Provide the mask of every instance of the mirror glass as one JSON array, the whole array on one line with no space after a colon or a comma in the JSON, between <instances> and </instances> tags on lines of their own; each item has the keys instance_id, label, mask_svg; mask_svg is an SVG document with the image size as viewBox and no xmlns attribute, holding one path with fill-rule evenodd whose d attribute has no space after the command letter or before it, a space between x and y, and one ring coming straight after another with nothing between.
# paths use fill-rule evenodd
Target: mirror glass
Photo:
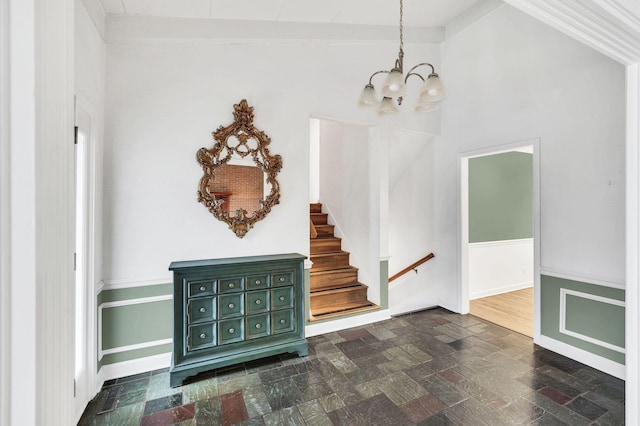
<instances>
[{"instance_id":1,"label":"mirror glass","mask_svg":"<svg viewBox=\"0 0 640 426\"><path fill-rule=\"evenodd\" d=\"M270 155L268 147L271 139L264 133L253 126L253 108L248 105L245 99L234 106L234 123L226 127L222 126L212 133L215 141L212 149L201 148L197 154L197 159L204 172L199 184L198 201L205 205L216 218L227 223L234 233L241 239L255 223L263 219L270 211L272 206L279 203L279 186L277 175L283 165L280 155Z\"/></svg>"}]
</instances>

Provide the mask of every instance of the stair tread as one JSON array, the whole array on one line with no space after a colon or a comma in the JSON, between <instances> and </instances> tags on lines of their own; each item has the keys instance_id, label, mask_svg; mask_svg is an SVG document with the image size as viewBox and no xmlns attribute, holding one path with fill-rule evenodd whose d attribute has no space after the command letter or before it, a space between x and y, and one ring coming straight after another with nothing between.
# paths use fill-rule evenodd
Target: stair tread
<instances>
[{"instance_id":1,"label":"stair tread","mask_svg":"<svg viewBox=\"0 0 640 426\"><path fill-rule=\"evenodd\" d=\"M369 288L366 285L358 282L357 282L337 288L329 288L310 292L312 296L321 296L326 295L343 293L355 290L359 290Z\"/></svg>"},{"instance_id":2,"label":"stair tread","mask_svg":"<svg viewBox=\"0 0 640 426\"><path fill-rule=\"evenodd\" d=\"M361 303L353 303L355 302L334 305L330 307L319 309L312 313L311 321L333 317L352 314L381 308L380 306L368 301Z\"/></svg>"},{"instance_id":3,"label":"stair tread","mask_svg":"<svg viewBox=\"0 0 640 426\"><path fill-rule=\"evenodd\" d=\"M314 271L313 268L310 271L310 275L314 276L321 275L326 275L334 273L350 273L357 272L358 268L351 266L347 266L349 267L344 267L336 269L326 270L322 270Z\"/></svg>"}]
</instances>

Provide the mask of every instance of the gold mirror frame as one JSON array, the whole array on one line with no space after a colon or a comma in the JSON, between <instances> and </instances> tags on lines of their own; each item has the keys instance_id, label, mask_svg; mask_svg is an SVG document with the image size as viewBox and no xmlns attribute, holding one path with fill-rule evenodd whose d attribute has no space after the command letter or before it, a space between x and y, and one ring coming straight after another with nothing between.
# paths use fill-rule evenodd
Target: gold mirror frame
<instances>
[{"instance_id":1,"label":"gold mirror frame","mask_svg":"<svg viewBox=\"0 0 640 426\"><path fill-rule=\"evenodd\" d=\"M234 105L234 122L226 127L220 126L216 131L212 133L215 143L212 149L200 148L196 156L198 162L204 170L204 175L200 180L198 192L198 201L206 206L213 216L228 224L237 237L242 238L259 221L264 219L274 205L279 204L280 192L280 187L276 177L282 167L282 159L280 155L270 155L268 147L271 141L270 137L253 125L254 116L252 108L244 98L240 103ZM249 156L266 177L266 183L271 185L271 191L260 203L261 207L250 215L248 211L242 208L238 209L233 212L225 212L221 206L223 201L216 199L209 189L220 167L227 164L232 158L235 153L242 159ZM257 143L255 149L247 143L253 140Z\"/></svg>"}]
</instances>

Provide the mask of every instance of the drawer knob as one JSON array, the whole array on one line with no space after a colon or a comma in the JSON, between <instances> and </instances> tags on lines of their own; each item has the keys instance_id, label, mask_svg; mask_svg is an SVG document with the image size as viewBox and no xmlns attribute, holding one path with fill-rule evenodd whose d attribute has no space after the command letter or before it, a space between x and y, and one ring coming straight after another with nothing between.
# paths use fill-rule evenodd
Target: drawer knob
<instances>
[{"instance_id":1,"label":"drawer knob","mask_svg":"<svg viewBox=\"0 0 640 426\"><path fill-rule=\"evenodd\" d=\"M286 322L286 320L285 319L281 319L280 322L280 324L285 324Z\"/></svg>"},{"instance_id":2,"label":"drawer knob","mask_svg":"<svg viewBox=\"0 0 640 426\"><path fill-rule=\"evenodd\" d=\"M233 309L235 306L235 304L233 303L229 303L228 306L228 308Z\"/></svg>"},{"instance_id":3,"label":"drawer knob","mask_svg":"<svg viewBox=\"0 0 640 426\"><path fill-rule=\"evenodd\" d=\"M260 285L261 284L261 280L256 280L255 283L256 285Z\"/></svg>"},{"instance_id":4,"label":"drawer knob","mask_svg":"<svg viewBox=\"0 0 640 426\"><path fill-rule=\"evenodd\" d=\"M285 281L285 277L280 277L279 280L280 282L284 282Z\"/></svg>"},{"instance_id":5,"label":"drawer knob","mask_svg":"<svg viewBox=\"0 0 640 426\"><path fill-rule=\"evenodd\" d=\"M199 337L202 339L206 338L206 334L205 333L201 333Z\"/></svg>"},{"instance_id":6,"label":"drawer knob","mask_svg":"<svg viewBox=\"0 0 640 426\"><path fill-rule=\"evenodd\" d=\"M259 323L258 322L255 326L256 329L260 329L261 328L261 324Z\"/></svg>"},{"instance_id":7,"label":"drawer knob","mask_svg":"<svg viewBox=\"0 0 640 426\"><path fill-rule=\"evenodd\" d=\"M229 328L228 332L231 334L235 333L235 329L233 328Z\"/></svg>"},{"instance_id":8,"label":"drawer knob","mask_svg":"<svg viewBox=\"0 0 640 426\"><path fill-rule=\"evenodd\" d=\"M206 312L206 308L204 307L202 307L198 310L202 313Z\"/></svg>"},{"instance_id":9,"label":"drawer knob","mask_svg":"<svg viewBox=\"0 0 640 426\"><path fill-rule=\"evenodd\" d=\"M234 288L235 286L235 284L233 283L229 283L228 287L230 288Z\"/></svg>"},{"instance_id":10,"label":"drawer knob","mask_svg":"<svg viewBox=\"0 0 640 426\"><path fill-rule=\"evenodd\" d=\"M285 296L280 296L279 299L281 301L285 301Z\"/></svg>"},{"instance_id":11,"label":"drawer knob","mask_svg":"<svg viewBox=\"0 0 640 426\"><path fill-rule=\"evenodd\" d=\"M205 291L206 289L206 287L204 286L200 286L199 290L201 291Z\"/></svg>"},{"instance_id":12,"label":"drawer knob","mask_svg":"<svg viewBox=\"0 0 640 426\"><path fill-rule=\"evenodd\" d=\"M260 305L262 303L260 299L257 299L255 302L255 304Z\"/></svg>"}]
</instances>

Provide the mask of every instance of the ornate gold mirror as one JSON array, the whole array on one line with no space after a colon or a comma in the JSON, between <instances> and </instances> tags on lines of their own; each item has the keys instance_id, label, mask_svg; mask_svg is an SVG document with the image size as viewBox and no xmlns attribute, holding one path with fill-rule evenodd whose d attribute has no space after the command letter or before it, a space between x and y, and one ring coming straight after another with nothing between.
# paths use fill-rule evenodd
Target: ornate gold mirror
<instances>
[{"instance_id":1,"label":"ornate gold mirror","mask_svg":"<svg viewBox=\"0 0 640 426\"><path fill-rule=\"evenodd\" d=\"M200 148L197 153L197 160L204 170L204 175L200 180L198 192L198 201L205 205L214 216L227 224L238 237L242 238L255 223L263 219L279 201L280 191L277 175L282 167L281 155L270 155L268 147L271 138L253 125L253 110L244 99L238 104L234 105L234 123L225 127L221 126L212 134L215 142L212 149Z\"/></svg>"}]
</instances>

